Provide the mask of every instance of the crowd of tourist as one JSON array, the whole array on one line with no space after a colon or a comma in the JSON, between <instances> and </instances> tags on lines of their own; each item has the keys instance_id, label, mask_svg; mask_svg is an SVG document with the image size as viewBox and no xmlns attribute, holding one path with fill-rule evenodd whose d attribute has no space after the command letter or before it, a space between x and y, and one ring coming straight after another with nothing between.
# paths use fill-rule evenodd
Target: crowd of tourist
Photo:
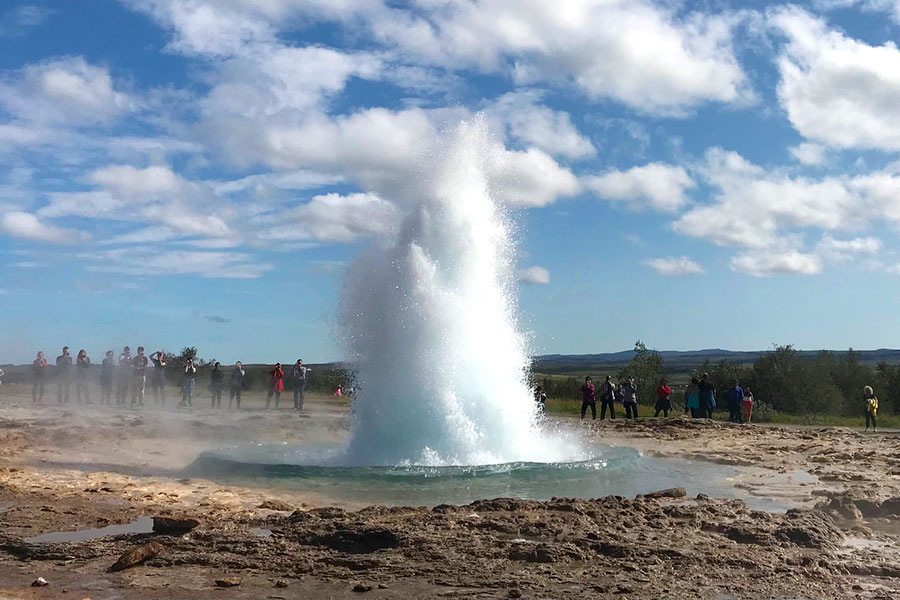
<instances>
[{"instance_id":1,"label":"crowd of tourist","mask_svg":"<svg viewBox=\"0 0 900 600\"><path fill-rule=\"evenodd\" d=\"M166 405L167 372L170 368L165 351L159 350L146 356L144 347L138 346L135 355L126 345L117 359L113 350L107 350L100 366L99 379L100 392L99 405L111 405L114 396L116 405L144 406L148 383L155 405ZM92 404L90 380L91 360L84 348L73 358L67 345L55 361L56 400L60 404L69 404L73 387L78 404ZM215 362L209 372L208 390L211 408L221 408L227 380L228 394L228 407L240 409L243 390L246 386L246 372L241 361L237 361L226 373L220 362ZM193 407L198 370L193 359L189 358L180 369L180 402L177 406L182 408ZM32 399L34 403L43 403L48 377L48 361L41 350L32 363ZM305 366L300 358L290 369L295 409L302 410L307 377L310 368ZM279 362L270 373L266 405L267 410L274 397L274 408L278 409L284 386L285 373Z\"/></svg>"},{"instance_id":2,"label":"crowd of tourist","mask_svg":"<svg viewBox=\"0 0 900 600\"><path fill-rule=\"evenodd\" d=\"M600 420L604 420L608 409L610 419L615 419L615 405L622 404L626 419L638 419L637 385L633 377L627 377L617 383L613 382L612 377L607 375L599 390L595 389L591 376L585 377L585 382L581 389L582 396L581 419L584 419L589 407L593 419L597 418L596 403L598 393L601 405ZM683 395L683 408L685 414L690 414L692 418L711 418L716 407L717 390L710 381L707 372L692 378ZM753 396L749 386L744 390L735 379L732 387L725 392L730 421L737 423L750 423L753 404ZM656 389L655 417L659 417L661 412L667 418L672 408L672 389L666 378L662 378Z\"/></svg>"},{"instance_id":3,"label":"crowd of tourist","mask_svg":"<svg viewBox=\"0 0 900 600\"><path fill-rule=\"evenodd\" d=\"M117 359L112 350L107 350L101 363L99 376L100 394L99 404L111 405L114 396L116 406L143 406L148 383L155 405L166 405L167 355L160 349L146 356L144 347L138 346L134 355L126 345ZM587 376L581 389L582 401L580 416L583 421L589 408L593 419L597 418L597 398L600 402L600 419L615 419L615 406L622 405L626 419L638 419L637 385L633 377L626 377L615 383L608 374L598 390L594 385L591 376ZM78 403L92 404L89 380L91 360L84 348L73 359L66 345L55 361L56 398L59 404L69 404L74 382L74 393ZM247 374L241 361L237 361L227 372L218 361L212 364L207 388L211 408L222 408L222 400L226 386L228 390L228 408L240 408ZM706 373L691 378L683 393L682 409L693 418L712 418L717 406L718 391ZM749 386L741 387L736 379L723 394L730 421L736 423L751 423L755 397ZM180 408L193 407L198 369L193 359L188 358L180 372ZM43 352L38 352L32 364L32 398L34 403L43 403L48 375L48 362ZM298 359L290 368L294 409L303 410L307 376L311 369ZM265 408L279 408L286 373L281 363L276 363L269 375ZM668 417L673 408L672 400L673 390L666 378L661 378L656 388L655 417ZM864 386L866 431L876 428L878 401L871 386ZM544 411L548 397L540 385L533 391L540 411ZM347 393L339 385L333 395L341 396ZM4 374L0 369L0 386Z\"/></svg>"},{"instance_id":4,"label":"crowd of tourist","mask_svg":"<svg viewBox=\"0 0 900 600\"><path fill-rule=\"evenodd\" d=\"M626 377L616 384L608 374L599 389L595 388L591 376L587 376L581 389L582 399L580 414L583 421L589 408L593 419L597 418L596 404L598 395L601 404L600 419L604 420L608 409L610 419L615 419L615 406L620 403L625 411L625 419L638 419L637 386L633 377ZM693 418L712 418L717 406L718 391L710 380L708 372L691 378L683 393L683 410ZM723 394L729 422L750 424L755 400L750 386L743 387L734 379L731 386ZM666 378L662 378L656 388L655 418L662 415L667 418L672 408L673 391ZM866 432L871 427L875 432L878 401L871 386L864 386ZM546 395L539 385L535 393L542 412L546 403Z\"/></svg>"}]
</instances>

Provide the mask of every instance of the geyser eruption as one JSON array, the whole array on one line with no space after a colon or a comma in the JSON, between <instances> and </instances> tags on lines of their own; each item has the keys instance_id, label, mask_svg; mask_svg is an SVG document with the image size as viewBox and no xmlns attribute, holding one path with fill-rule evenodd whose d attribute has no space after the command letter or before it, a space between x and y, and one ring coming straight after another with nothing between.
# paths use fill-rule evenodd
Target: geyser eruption
<instances>
[{"instance_id":1,"label":"geyser eruption","mask_svg":"<svg viewBox=\"0 0 900 600\"><path fill-rule=\"evenodd\" d=\"M395 464L464 465L525 461L548 462L575 458L560 441L546 437L535 426L535 407L525 377L528 360L523 336L517 331L515 315L513 248L508 221L490 192L488 176L490 142L482 123L463 123L448 146L437 170L418 185L422 194L390 244L375 246L348 270L342 317L349 347L358 362L358 394L354 401L348 459L352 464L384 465Z\"/></svg>"}]
</instances>

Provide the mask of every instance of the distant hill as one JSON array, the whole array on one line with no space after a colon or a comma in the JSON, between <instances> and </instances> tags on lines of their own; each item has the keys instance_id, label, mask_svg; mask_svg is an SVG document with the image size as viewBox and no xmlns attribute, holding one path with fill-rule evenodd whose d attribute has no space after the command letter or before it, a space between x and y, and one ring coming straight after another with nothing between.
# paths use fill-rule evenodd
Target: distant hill
<instances>
[{"instance_id":1,"label":"distant hill","mask_svg":"<svg viewBox=\"0 0 900 600\"><path fill-rule=\"evenodd\" d=\"M552 354L533 357L533 367L536 372L551 374L583 373L588 371L601 372L605 370L615 370L628 363L636 353L632 350L611 353L572 355ZM694 370L708 360L714 364L723 360L738 361L749 365L768 351L732 351L721 349L704 349L688 351L659 351L666 365L673 372ZM892 364L900 364L900 350L896 349L858 350L861 362L868 364L875 364L883 361ZM798 351L801 356L815 357L822 350ZM830 351L839 356L846 354L846 350Z\"/></svg>"}]
</instances>

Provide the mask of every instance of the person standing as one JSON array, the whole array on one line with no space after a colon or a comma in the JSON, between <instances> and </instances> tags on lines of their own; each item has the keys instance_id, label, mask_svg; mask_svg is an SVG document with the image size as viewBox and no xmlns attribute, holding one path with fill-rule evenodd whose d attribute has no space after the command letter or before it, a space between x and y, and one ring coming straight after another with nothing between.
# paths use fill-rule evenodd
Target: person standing
<instances>
[{"instance_id":1,"label":"person standing","mask_svg":"<svg viewBox=\"0 0 900 600\"><path fill-rule=\"evenodd\" d=\"M534 398L536 405L538 414L543 415L545 412L547 396L541 385L535 387L534 394Z\"/></svg>"},{"instance_id":2,"label":"person standing","mask_svg":"<svg viewBox=\"0 0 900 600\"><path fill-rule=\"evenodd\" d=\"M742 408L744 397L744 392L737 380L733 380L733 385L727 392L729 415L729 420L734 423L743 423Z\"/></svg>"},{"instance_id":3,"label":"person standing","mask_svg":"<svg viewBox=\"0 0 900 600\"><path fill-rule=\"evenodd\" d=\"M311 370L303 365L303 361L298 358L292 369L292 385L293 391L294 409L299 410L303 410L304 398L304 392L306 384L306 373Z\"/></svg>"},{"instance_id":4,"label":"person standing","mask_svg":"<svg viewBox=\"0 0 900 600\"><path fill-rule=\"evenodd\" d=\"M70 398L71 372L73 364L72 357L70 356L68 346L64 346L61 355L57 357L56 362L57 370L56 374L57 378L57 399L59 404L68 404Z\"/></svg>"},{"instance_id":5,"label":"person standing","mask_svg":"<svg viewBox=\"0 0 900 600\"><path fill-rule=\"evenodd\" d=\"M266 402L266 409L268 409L273 396L275 399L275 409L278 409L281 395L284 389L284 374L281 363L277 363L270 374L270 379Z\"/></svg>"},{"instance_id":6,"label":"person standing","mask_svg":"<svg viewBox=\"0 0 900 600\"><path fill-rule=\"evenodd\" d=\"M874 393L872 386L865 386L864 389L866 417L866 432L869 428L870 420L873 432L877 431L876 418L878 407L878 400Z\"/></svg>"},{"instance_id":7,"label":"person standing","mask_svg":"<svg viewBox=\"0 0 900 600\"><path fill-rule=\"evenodd\" d=\"M116 397L116 405L120 406L124 405L127 397L129 386L132 376L132 358L131 351L129 346L125 346L122 353L119 357L118 362L117 378Z\"/></svg>"},{"instance_id":8,"label":"person standing","mask_svg":"<svg viewBox=\"0 0 900 600\"><path fill-rule=\"evenodd\" d=\"M701 405L700 400L699 380L693 376L685 391L684 396L684 408L685 412L690 412L692 418L700 418L702 417L700 409Z\"/></svg>"},{"instance_id":9,"label":"person standing","mask_svg":"<svg viewBox=\"0 0 900 600\"><path fill-rule=\"evenodd\" d=\"M633 377L629 377L625 382L623 388L624 393L623 402L627 419L638 419L638 409L636 393L637 393L635 382Z\"/></svg>"},{"instance_id":10,"label":"person standing","mask_svg":"<svg viewBox=\"0 0 900 600\"><path fill-rule=\"evenodd\" d=\"M596 408L595 389L590 376L586 376L584 384L581 389L582 396L581 419L584 420L588 406L590 407L592 415L592 419L595 420L597 415Z\"/></svg>"},{"instance_id":11,"label":"person standing","mask_svg":"<svg viewBox=\"0 0 900 600\"><path fill-rule=\"evenodd\" d=\"M186 363L183 371L182 392L182 399L179 405L181 407L192 407L192 398L194 389L197 370L194 364L193 358L189 358Z\"/></svg>"},{"instance_id":12,"label":"person standing","mask_svg":"<svg viewBox=\"0 0 900 600\"><path fill-rule=\"evenodd\" d=\"M716 406L716 387L710 382L708 373L703 373L698 384L699 389L700 411L701 418L712 418L714 410Z\"/></svg>"},{"instance_id":13,"label":"person standing","mask_svg":"<svg viewBox=\"0 0 900 600\"><path fill-rule=\"evenodd\" d=\"M211 394L211 408L221 408L221 400L224 383L224 374L220 367L220 362L215 362L213 368L210 373L210 377L209 390Z\"/></svg>"},{"instance_id":14,"label":"person standing","mask_svg":"<svg viewBox=\"0 0 900 600\"><path fill-rule=\"evenodd\" d=\"M100 380L101 388L101 397L100 404L110 405L112 400L113 381L115 372L116 361L112 350L108 350L105 354L105 358L102 360Z\"/></svg>"},{"instance_id":15,"label":"person standing","mask_svg":"<svg viewBox=\"0 0 900 600\"><path fill-rule=\"evenodd\" d=\"M42 351L38 351L35 359L32 364L32 372L33 378L32 395L33 403L41 403L44 397L45 389L47 367L48 363Z\"/></svg>"},{"instance_id":16,"label":"person standing","mask_svg":"<svg viewBox=\"0 0 900 600\"><path fill-rule=\"evenodd\" d=\"M152 372L151 383L151 388L154 398L155 405L165 405L166 400L165 381L166 355L162 350L158 350L149 356L150 360L154 367Z\"/></svg>"},{"instance_id":17,"label":"person standing","mask_svg":"<svg viewBox=\"0 0 900 600\"><path fill-rule=\"evenodd\" d=\"M148 357L144 353L144 348L140 345L137 349L137 354L132 361L133 373L131 406L139 405L143 406L144 402L146 383L146 372L149 365Z\"/></svg>"},{"instance_id":18,"label":"person standing","mask_svg":"<svg viewBox=\"0 0 900 600\"><path fill-rule=\"evenodd\" d=\"M655 413L654 417L658 417L660 412L663 412L664 417L668 417L668 414L671 409L671 388L668 384L666 378L662 378L656 390L657 400L655 407Z\"/></svg>"},{"instance_id":19,"label":"person standing","mask_svg":"<svg viewBox=\"0 0 900 600\"><path fill-rule=\"evenodd\" d=\"M601 401L601 406L600 419L604 420L608 407L611 421L615 419L615 409L614 411L616 387L612 381L611 376L607 375L602 386L600 399Z\"/></svg>"},{"instance_id":20,"label":"person standing","mask_svg":"<svg viewBox=\"0 0 900 600\"><path fill-rule=\"evenodd\" d=\"M750 423L751 421L752 411L754 400L752 392L749 385L744 390L744 396L741 405L741 413L744 423Z\"/></svg>"},{"instance_id":21,"label":"person standing","mask_svg":"<svg viewBox=\"0 0 900 600\"><path fill-rule=\"evenodd\" d=\"M78 403L92 404L90 397L88 382L88 375L91 362L84 349L82 349L77 353L75 366L76 370L76 395Z\"/></svg>"},{"instance_id":22,"label":"person standing","mask_svg":"<svg viewBox=\"0 0 900 600\"><path fill-rule=\"evenodd\" d=\"M241 397L245 374L242 363L241 361L237 361L230 374L229 387L229 410L232 406L232 401L236 401L236 407L239 411L241 402Z\"/></svg>"}]
</instances>

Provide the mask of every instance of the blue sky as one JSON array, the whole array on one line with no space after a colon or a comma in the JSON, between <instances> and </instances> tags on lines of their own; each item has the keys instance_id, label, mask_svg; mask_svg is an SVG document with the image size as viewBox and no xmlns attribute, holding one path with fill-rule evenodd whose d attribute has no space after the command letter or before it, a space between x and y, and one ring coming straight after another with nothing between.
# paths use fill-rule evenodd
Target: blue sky
<instances>
[{"instance_id":1,"label":"blue sky","mask_svg":"<svg viewBox=\"0 0 900 600\"><path fill-rule=\"evenodd\" d=\"M897 347L900 325L894 315L899 289L900 153L900 2L893 0L821 0L805 4L620 0L417 0L109 0L12 2L0 6L0 362L26 362L38 348L52 354L65 343L99 357L106 348L197 346L204 357L230 361L336 360L344 357L335 329L344 268L368 245L390 237L405 212L415 205L415 173L426 172L456 122L482 118L493 135L487 167L495 195L510 211L517 233L520 319L536 353L587 353L626 349L639 337L658 349L758 349L789 342L806 349Z\"/></svg>"}]
</instances>

